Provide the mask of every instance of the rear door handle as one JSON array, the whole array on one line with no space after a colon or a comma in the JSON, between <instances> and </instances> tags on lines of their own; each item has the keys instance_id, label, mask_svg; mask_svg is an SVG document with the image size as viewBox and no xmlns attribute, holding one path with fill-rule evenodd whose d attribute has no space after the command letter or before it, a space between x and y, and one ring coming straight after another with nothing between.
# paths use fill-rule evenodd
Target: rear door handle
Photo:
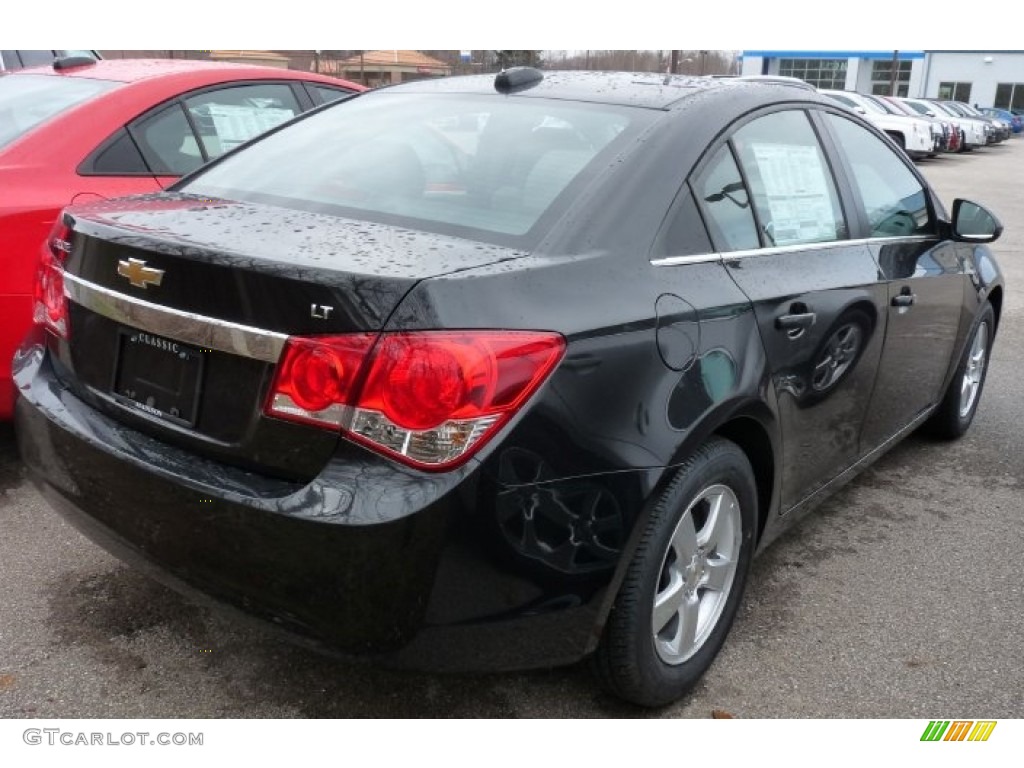
<instances>
[{"instance_id":1,"label":"rear door handle","mask_svg":"<svg viewBox=\"0 0 1024 768\"><path fill-rule=\"evenodd\" d=\"M790 339L796 339L803 335L806 329L812 326L816 320L816 313L809 311L808 307L801 303L796 303L790 306L791 313L775 318L775 328L785 332Z\"/></svg>"}]
</instances>

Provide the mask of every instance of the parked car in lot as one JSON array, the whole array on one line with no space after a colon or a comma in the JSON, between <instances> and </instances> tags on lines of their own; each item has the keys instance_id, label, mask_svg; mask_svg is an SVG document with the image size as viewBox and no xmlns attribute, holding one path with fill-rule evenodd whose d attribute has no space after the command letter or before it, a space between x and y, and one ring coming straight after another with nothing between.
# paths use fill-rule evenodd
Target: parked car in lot
<instances>
[{"instance_id":1,"label":"parked car in lot","mask_svg":"<svg viewBox=\"0 0 1024 768\"><path fill-rule=\"evenodd\" d=\"M902 102L920 114L945 119L951 119L962 131L962 151L968 152L978 147L985 146L989 143L991 129L986 122L973 118L966 117L935 100L910 98L900 98Z\"/></svg>"},{"instance_id":2,"label":"parked car in lot","mask_svg":"<svg viewBox=\"0 0 1024 768\"><path fill-rule=\"evenodd\" d=\"M952 121L917 113L910 107L895 97L882 95L876 96L863 96L877 103L888 111L909 116L927 119L932 123L932 131L938 136L941 132L941 137L939 141L939 149L944 152L957 152L961 150L962 132Z\"/></svg>"},{"instance_id":3,"label":"parked car in lot","mask_svg":"<svg viewBox=\"0 0 1024 768\"><path fill-rule=\"evenodd\" d=\"M900 439L923 425L950 439L965 433L976 413L1004 300L1004 280L988 247L1002 227L982 206L957 198L950 214L903 152L861 117L808 89L736 80L514 69L498 75L420 81L372 91L315 112L218 159L160 194L69 207L48 237L34 295L37 326L16 355L16 431L23 460L47 499L84 532L126 559L150 563L172 584L191 586L346 651L437 669L525 668L572 662L591 655L603 684L627 700L656 707L679 698L703 675L726 640L756 552Z\"/></svg>"},{"instance_id":4,"label":"parked car in lot","mask_svg":"<svg viewBox=\"0 0 1024 768\"><path fill-rule=\"evenodd\" d=\"M62 207L72 202L160 190L209 159L227 151L255 135L317 105L362 90L361 86L316 74L230 64L173 60L95 60L78 57L58 60L53 65L0 75L0 228L5 246L0 250L0 420L11 419L13 399L10 363L14 350L31 325L32 287L40 247Z\"/></svg>"},{"instance_id":5,"label":"parked car in lot","mask_svg":"<svg viewBox=\"0 0 1024 768\"><path fill-rule=\"evenodd\" d=\"M1011 132L1009 124L997 118L992 118L984 115L966 103L953 101L943 101L942 105L962 116L983 121L988 129L986 133L988 144L997 144L1011 137Z\"/></svg>"},{"instance_id":6,"label":"parked car in lot","mask_svg":"<svg viewBox=\"0 0 1024 768\"><path fill-rule=\"evenodd\" d=\"M1019 134L1024 128L1024 121L1019 114L1016 114L1009 110L996 108L981 108L978 111L987 117L1000 119L1010 125L1012 134Z\"/></svg>"},{"instance_id":7,"label":"parked car in lot","mask_svg":"<svg viewBox=\"0 0 1024 768\"><path fill-rule=\"evenodd\" d=\"M939 150L941 139L936 136L931 121L902 115L893 114L880 105L854 92L819 89L819 92L840 104L861 114L864 118L889 135L892 140L912 158L919 159L936 154Z\"/></svg>"}]
</instances>

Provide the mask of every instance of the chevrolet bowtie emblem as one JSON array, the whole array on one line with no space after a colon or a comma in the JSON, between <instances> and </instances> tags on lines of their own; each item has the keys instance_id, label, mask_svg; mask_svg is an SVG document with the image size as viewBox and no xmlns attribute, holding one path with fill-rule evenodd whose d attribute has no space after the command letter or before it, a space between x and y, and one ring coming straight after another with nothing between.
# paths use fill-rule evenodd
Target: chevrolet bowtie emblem
<instances>
[{"instance_id":1,"label":"chevrolet bowtie emblem","mask_svg":"<svg viewBox=\"0 0 1024 768\"><path fill-rule=\"evenodd\" d=\"M128 279L133 286L146 289L148 285L160 286L164 274L163 270L147 267L145 261L132 258L119 261L117 271L119 275Z\"/></svg>"}]
</instances>

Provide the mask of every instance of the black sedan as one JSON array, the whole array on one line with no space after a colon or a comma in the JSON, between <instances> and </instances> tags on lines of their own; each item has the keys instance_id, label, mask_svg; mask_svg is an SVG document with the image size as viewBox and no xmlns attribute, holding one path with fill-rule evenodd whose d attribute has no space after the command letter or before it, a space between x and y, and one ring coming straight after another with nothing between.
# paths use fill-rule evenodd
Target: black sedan
<instances>
[{"instance_id":1,"label":"black sedan","mask_svg":"<svg viewBox=\"0 0 1024 768\"><path fill-rule=\"evenodd\" d=\"M681 697L711 665L733 622L755 552L902 438L920 427L950 439L966 432L977 410L1004 300L1004 281L988 247L1002 228L984 207L956 199L950 216L912 164L885 135L815 92L778 83L628 74L557 73L518 68L498 75L416 82L367 93L312 113L214 162L165 193L68 209L52 233L37 281L34 331L15 358L17 436L25 463L51 503L95 540L183 588L194 588L346 652L377 655L382 663L449 669L529 668L592 658L602 683L627 700L654 707Z\"/></svg>"}]
</instances>

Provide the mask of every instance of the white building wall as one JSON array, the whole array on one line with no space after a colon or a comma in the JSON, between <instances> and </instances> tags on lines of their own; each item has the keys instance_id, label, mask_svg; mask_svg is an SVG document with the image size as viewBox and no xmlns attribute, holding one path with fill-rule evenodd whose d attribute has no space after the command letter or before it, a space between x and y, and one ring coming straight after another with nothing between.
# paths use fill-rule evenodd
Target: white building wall
<instances>
[{"instance_id":1,"label":"white building wall","mask_svg":"<svg viewBox=\"0 0 1024 768\"><path fill-rule=\"evenodd\" d=\"M858 90L858 80L859 72L865 68L870 73L870 66L866 67L861 67L862 59L850 58L847 61L846 79L844 87L845 90Z\"/></svg>"},{"instance_id":2,"label":"white building wall","mask_svg":"<svg viewBox=\"0 0 1024 768\"><path fill-rule=\"evenodd\" d=\"M920 91L911 90L912 94L929 98L937 98L940 82L971 82L970 103L982 106L992 106L995 96L997 83L1024 83L1024 52L980 52L945 52L929 53L925 66L925 74Z\"/></svg>"},{"instance_id":3,"label":"white building wall","mask_svg":"<svg viewBox=\"0 0 1024 768\"><path fill-rule=\"evenodd\" d=\"M908 90L910 97L937 97L940 82L971 82L970 102L989 107L994 103L997 83L1024 83L1024 51L1004 52L957 52L929 52L924 59L913 59ZM872 59L850 58L848 64L845 87L849 90L871 92ZM743 57L741 73L745 75L761 75L765 59L760 56ZM769 57L767 74L779 74L779 58Z\"/></svg>"},{"instance_id":4,"label":"white building wall","mask_svg":"<svg viewBox=\"0 0 1024 768\"><path fill-rule=\"evenodd\" d=\"M847 67L852 67L855 61L859 63L856 69L856 78L851 84L848 76L847 90L854 90L861 93L871 93L871 79L873 67L873 61L864 59L851 59Z\"/></svg>"},{"instance_id":5,"label":"white building wall","mask_svg":"<svg viewBox=\"0 0 1024 768\"><path fill-rule=\"evenodd\" d=\"M879 59L859 59L859 69L855 83L846 87L861 93L872 93L874 64ZM910 79L908 85L908 95L913 95L918 92L915 88L915 80L920 81L924 75L924 59L910 59L911 66ZM885 62L891 64L891 59ZM855 60L850 59L851 65Z\"/></svg>"},{"instance_id":6,"label":"white building wall","mask_svg":"<svg viewBox=\"0 0 1024 768\"><path fill-rule=\"evenodd\" d=\"M926 59L917 59L912 61L911 73L908 85L908 96L913 97L921 96L923 92L923 88L926 66Z\"/></svg>"},{"instance_id":7,"label":"white building wall","mask_svg":"<svg viewBox=\"0 0 1024 768\"><path fill-rule=\"evenodd\" d=\"M745 56L742 60L741 75L747 76L750 75L760 75L763 64L763 57L757 56Z\"/></svg>"}]
</instances>

